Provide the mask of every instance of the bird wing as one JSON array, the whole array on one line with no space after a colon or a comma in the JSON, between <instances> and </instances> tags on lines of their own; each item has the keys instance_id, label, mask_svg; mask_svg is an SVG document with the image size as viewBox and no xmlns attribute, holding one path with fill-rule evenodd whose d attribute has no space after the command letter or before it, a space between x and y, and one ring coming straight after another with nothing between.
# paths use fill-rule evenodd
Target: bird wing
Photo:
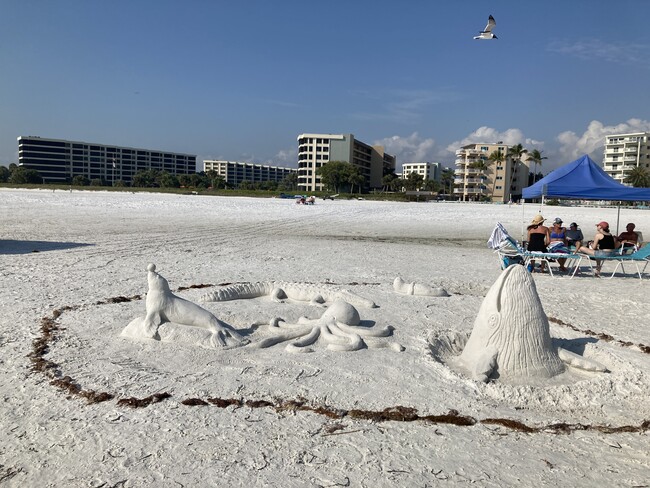
<instances>
[{"instance_id":1,"label":"bird wing","mask_svg":"<svg viewBox=\"0 0 650 488\"><path fill-rule=\"evenodd\" d=\"M488 33L486 32L491 32L492 28L496 25L496 22L493 16L491 15L490 14L488 21L488 22L483 32Z\"/></svg>"}]
</instances>

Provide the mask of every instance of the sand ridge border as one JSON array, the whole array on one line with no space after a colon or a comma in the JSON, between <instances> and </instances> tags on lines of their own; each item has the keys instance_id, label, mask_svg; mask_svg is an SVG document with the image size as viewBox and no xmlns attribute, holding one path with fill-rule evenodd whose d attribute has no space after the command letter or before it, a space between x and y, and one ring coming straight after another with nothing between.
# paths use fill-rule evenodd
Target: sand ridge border
<instances>
[{"instance_id":1,"label":"sand ridge border","mask_svg":"<svg viewBox=\"0 0 650 488\"><path fill-rule=\"evenodd\" d=\"M183 399L179 403L186 406L207 406L212 405L221 408L235 407L264 408L273 408L276 412L289 411L308 411L334 419L348 418L376 422L393 421L406 422L421 421L427 424L447 424L466 427L478 424L502 426L510 430L526 433L540 433L569 434L575 431L595 431L606 434L621 433L643 433L650 430L650 420L645 420L639 425L609 426L562 422L539 426L530 426L514 419L500 418L476 419L452 409L448 413L439 415L419 415L417 409L400 406L388 407L380 411L339 409L328 406L313 406L305 399L278 399L274 402L263 400L223 399L215 397L206 399L194 398ZM50 380L49 384L74 396L87 399L87 404L106 402L115 398L115 393L83 389L77 380L63 373L60 365L44 357L49 351L51 345L65 329L55 322L64 312L79 309L82 305L67 305L53 311L51 317L42 317L41 322L41 336L34 339L31 353L27 356L32 363L31 372L44 374ZM128 397L118 399L117 405L135 408L143 408L155 403L161 402L173 396L167 392L158 392L144 398ZM592 331L584 331L558 319L548 318L555 323L589 335L593 335L609 342L613 342L623 347L632 347L633 343L618 340L606 334L599 334ZM142 300L142 295L134 295L130 297L121 296L113 297L95 302L96 306ZM215 285L193 285L186 287L179 287L177 291L188 289L230 285L230 283ZM641 352L650 353L650 347L638 343Z\"/></svg>"}]
</instances>

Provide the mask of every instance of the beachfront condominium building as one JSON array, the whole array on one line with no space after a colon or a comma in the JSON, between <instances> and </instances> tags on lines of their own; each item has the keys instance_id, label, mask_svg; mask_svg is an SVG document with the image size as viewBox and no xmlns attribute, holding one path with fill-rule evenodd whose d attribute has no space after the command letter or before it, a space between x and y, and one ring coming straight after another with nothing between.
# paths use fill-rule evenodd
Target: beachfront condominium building
<instances>
[{"instance_id":1,"label":"beachfront condominium building","mask_svg":"<svg viewBox=\"0 0 650 488\"><path fill-rule=\"evenodd\" d=\"M422 162L417 163L403 163L402 168L402 178L408 178L409 173L415 173L420 175L423 177L423 181L432 180L440 182L441 178L441 167L440 163Z\"/></svg>"},{"instance_id":2,"label":"beachfront condominium building","mask_svg":"<svg viewBox=\"0 0 650 488\"><path fill-rule=\"evenodd\" d=\"M604 171L620 183L624 183L625 177L633 168L640 167L650 169L650 132L631 133L610 135L605 136L605 144L603 166Z\"/></svg>"},{"instance_id":3,"label":"beachfront condominium building","mask_svg":"<svg viewBox=\"0 0 650 488\"><path fill-rule=\"evenodd\" d=\"M516 161L508 155L509 145L499 143L483 143L469 144L456 151L454 187L454 195L464 201L476 201L487 200L504 203L521 198L523 188L528 185L528 180L530 164L524 155L521 161ZM490 155L501 153L501 160L491 160Z\"/></svg>"},{"instance_id":4,"label":"beachfront condominium building","mask_svg":"<svg viewBox=\"0 0 650 488\"><path fill-rule=\"evenodd\" d=\"M396 161L396 157L385 153L383 146L372 146L358 140L351 134L316 134L306 133L298 135L298 190L303 191L320 191L325 190L320 178L316 173L317 169L332 161L339 161L351 163L358 168L360 175L364 178L361 186L364 192L372 188L381 188L383 176L394 172Z\"/></svg>"},{"instance_id":5,"label":"beachfront condominium building","mask_svg":"<svg viewBox=\"0 0 650 488\"><path fill-rule=\"evenodd\" d=\"M204 171L214 171L226 181L230 185L236 187L240 185L244 180L253 183L260 183L269 181L278 182L293 174L296 174L298 170L294 168L279 167L245 162L240 162L217 160L204 160Z\"/></svg>"},{"instance_id":6,"label":"beachfront condominium building","mask_svg":"<svg viewBox=\"0 0 650 488\"><path fill-rule=\"evenodd\" d=\"M36 170L46 183L70 183L75 176L83 176L91 180L96 179L101 180L103 184L111 185L119 180L129 185L135 174L142 170L158 170L167 172L173 175L191 174L196 173L196 155L185 154L162 151L66 140L44 138L32 136L20 136L18 140L19 159L18 164L27 168Z\"/></svg>"}]
</instances>

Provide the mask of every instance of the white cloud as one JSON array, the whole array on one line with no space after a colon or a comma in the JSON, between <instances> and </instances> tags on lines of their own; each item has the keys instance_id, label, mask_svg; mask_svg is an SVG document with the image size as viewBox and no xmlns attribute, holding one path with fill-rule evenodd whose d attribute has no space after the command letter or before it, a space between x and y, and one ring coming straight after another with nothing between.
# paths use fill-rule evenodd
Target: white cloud
<instances>
[{"instance_id":1,"label":"white cloud","mask_svg":"<svg viewBox=\"0 0 650 488\"><path fill-rule=\"evenodd\" d=\"M296 167L298 159L298 151L297 147L292 147L294 148L280 150L275 156L273 160L274 164L284 166L292 167Z\"/></svg>"},{"instance_id":2,"label":"white cloud","mask_svg":"<svg viewBox=\"0 0 650 488\"><path fill-rule=\"evenodd\" d=\"M422 139L416 131L409 136L403 137L397 135L374 141L372 145L381 145L387 153L396 156L399 165L406 162L420 162L435 161L433 150L435 146L435 140L431 138Z\"/></svg>"},{"instance_id":3,"label":"white cloud","mask_svg":"<svg viewBox=\"0 0 650 488\"><path fill-rule=\"evenodd\" d=\"M548 51L567 55L586 60L594 60L603 61L620 64L632 64L645 63L650 55L650 45L646 44L613 42L607 42L597 39L584 39L575 41L557 40L550 43L547 47Z\"/></svg>"},{"instance_id":4,"label":"white cloud","mask_svg":"<svg viewBox=\"0 0 650 488\"><path fill-rule=\"evenodd\" d=\"M587 154L593 159L598 162L602 162L604 144L606 135L622 133L628 133L650 131L650 121L633 118L626 122L615 125L606 126L602 122L595 120L591 121L586 130L581 136L572 131L566 131L559 134L556 139L560 143L559 152L561 161L568 162L574 160L583 155Z\"/></svg>"},{"instance_id":5,"label":"white cloud","mask_svg":"<svg viewBox=\"0 0 650 488\"><path fill-rule=\"evenodd\" d=\"M388 120L392 122L407 123L418 121L431 105L451 102L459 99L460 95L447 88L441 88L437 90L390 90L375 92L360 91L352 92L357 96L366 98L373 101L373 106L378 110L374 112L357 112L349 115L353 118L361 120Z\"/></svg>"}]
</instances>

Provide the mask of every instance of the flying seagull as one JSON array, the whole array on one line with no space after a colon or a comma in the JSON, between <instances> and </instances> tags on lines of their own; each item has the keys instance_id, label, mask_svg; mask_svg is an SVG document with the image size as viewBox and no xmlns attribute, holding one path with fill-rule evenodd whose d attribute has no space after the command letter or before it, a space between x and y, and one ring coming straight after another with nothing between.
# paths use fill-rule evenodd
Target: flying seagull
<instances>
[{"instance_id":1,"label":"flying seagull","mask_svg":"<svg viewBox=\"0 0 650 488\"><path fill-rule=\"evenodd\" d=\"M497 36L492 33L492 29L495 27L496 23L494 16L490 15L486 26L484 30L480 32L479 36L474 36L474 39L485 40L494 39L498 39Z\"/></svg>"}]
</instances>

